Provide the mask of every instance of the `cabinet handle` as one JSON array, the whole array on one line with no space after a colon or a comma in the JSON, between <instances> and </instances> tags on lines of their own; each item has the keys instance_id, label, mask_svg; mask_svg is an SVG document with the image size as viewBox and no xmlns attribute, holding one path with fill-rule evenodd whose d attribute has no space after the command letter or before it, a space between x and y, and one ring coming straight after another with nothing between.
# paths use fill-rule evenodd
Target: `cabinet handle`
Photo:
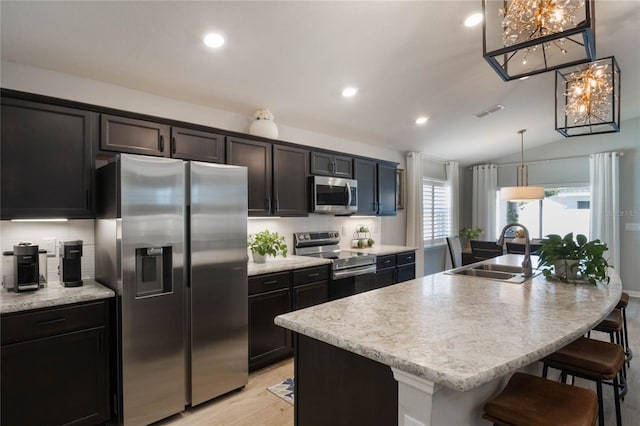
<instances>
[{"instance_id":1,"label":"cabinet handle","mask_svg":"<svg viewBox=\"0 0 640 426\"><path fill-rule=\"evenodd\" d=\"M159 140L159 142L158 147L160 152L164 152L164 139L163 135L160 135Z\"/></svg>"},{"instance_id":2,"label":"cabinet handle","mask_svg":"<svg viewBox=\"0 0 640 426\"><path fill-rule=\"evenodd\" d=\"M270 212L271 212L271 198L267 198L267 211Z\"/></svg>"},{"instance_id":3,"label":"cabinet handle","mask_svg":"<svg viewBox=\"0 0 640 426\"><path fill-rule=\"evenodd\" d=\"M313 274L308 274L308 277L313 277L318 276L321 274L319 273L311 273Z\"/></svg>"},{"instance_id":4,"label":"cabinet handle","mask_svg":"<svg viewBox=\"0 0 640 426\"><path fill-rule=\"evenodd\" d=\"M176 137L174 136L171 141L171 148L172 154L176 154L177 150L176 145Z\"/></svg>"},{"instance_id":5,"label":"cabinet handle","mask_svg":"<svg viewBox=\"0 0 640 426\"><path fill-rule=\"evenodd\" d=\"M43 321L38 322L38 326L43 326L52 325L58 323L65 322L66 320L66 318L59 318L51 320Z\"/></svg>"},{"instance_id":6,"label":"cabinet handle","mask_svg":"<svg viewBox=\"0 0 640 426\"><path fill-rule=\"evenodd\" d=\"M271 285L276 284L279 282L276 280L269 280L271 281L267 281L263 282L263 285Z\"/></svg>"},{"instance_id":7,"label":"cabinet handle","mask_svg":"<svg viewBox=\"0 0 640 426\"><path fill-rule=\"evenodd\" d=\"M279 199L276 199L275 202L275 210L278 211L279 211L280 207L279 206Z\"/></svg>"},{"instance_id":8,"label":"cabinet handle","mask_svg":"<svg viewBox=\"0 0 640 426\"><path fill-rule=\"evenodd\" d=\"M391 260L389 259L386 260L382 263L385 263L386 264L391 262Z\"/></svg>"}]
</instances>

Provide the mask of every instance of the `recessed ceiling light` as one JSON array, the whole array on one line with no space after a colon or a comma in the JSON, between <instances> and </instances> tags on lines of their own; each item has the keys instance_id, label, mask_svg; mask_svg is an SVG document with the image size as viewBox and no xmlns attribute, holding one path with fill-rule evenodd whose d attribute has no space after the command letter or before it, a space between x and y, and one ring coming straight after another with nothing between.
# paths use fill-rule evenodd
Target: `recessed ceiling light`
<instances>
[{"instance_id":1,"label":"recessed ceiling light","mask_svg":"<svg viewBox=\"0 0 640 426\"><path fill-rule=\"evenodd\" d=\"M428 121L429 117L421 116L417 118L416 117L415 123L418 125L422 125L426 123Z\"/></svg>"},{"instance_id":2,"label":"recessed ceiling light","mask_svg":"<svg viewBox=\"0 0 640 426\"><path fill-rule=\"evenodd\" d=\"M217 33L209 33L205 35L204 39L204 43L208 46L213 48L217 48L221 47L224 43L225 41L223 36Z\"/></svg>"},{"instance_id":3,"label":"recessed ceiling light","mask_svg":"<svg viewBox=\"0 0 640 426\"><path fill-rule=\"evenodd\" d=\"M343 97L353 97L358 91L358 89L354 87L347 87L343 89L342 94Z\"/></svg>"},{"instance_id":4,"label":"recessed ceiling light","mask_svg":"<svg viewBox=\"0 0 640 426\"><path fill-rule=\"evenodd\" d=\"M474 13L466 18L463 24L467 27L473 27L477 25L482 22L483 18L483 17L482 13Z\"/></svg>"}]
</instances>

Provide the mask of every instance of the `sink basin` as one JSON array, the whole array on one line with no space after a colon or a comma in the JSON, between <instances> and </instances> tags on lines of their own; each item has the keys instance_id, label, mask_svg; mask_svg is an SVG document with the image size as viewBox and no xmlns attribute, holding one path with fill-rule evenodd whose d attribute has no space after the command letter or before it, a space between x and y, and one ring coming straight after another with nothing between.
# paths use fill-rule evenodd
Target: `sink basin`
<instances>
[{"instance_id":1,"label":"sink basin","mask_svg":"<svg viewBox=\"0 0 640 426\"><path fill-rule=\"evenodd\" d=\"M463 269L452 273L459 275L465 275L500 280L508 280L515 277L516 275L512 273L501 272L481 269L472 268L470 269Z\"/></svg>"},{"instance_id":2,"label":"sink basin","mask_svg":"<svg viewBox=\"0 0 640 426\"><path fill-rule=\"evenodd\" d=\"M489 271L508 272L506 273L521 274L522 272L522 267L520 266L509 265L495 264L482 264L472 268L475 270Z\"/></svg>"},{"instance_id":3,"label":"sink basin","mask_svg":"<svg viewBox=\"0 0 640 426\"><path fill-rule=\"evenodd\" d=\"M526 281L539 274L541 272L534 270L533 276L527 277L522 276L522 266L487 263L483 263L481 264L474 264L446 271L443 273L450 275L462 275L484 279L519 284L523 283Z\"/></svg>"}]
</instances>

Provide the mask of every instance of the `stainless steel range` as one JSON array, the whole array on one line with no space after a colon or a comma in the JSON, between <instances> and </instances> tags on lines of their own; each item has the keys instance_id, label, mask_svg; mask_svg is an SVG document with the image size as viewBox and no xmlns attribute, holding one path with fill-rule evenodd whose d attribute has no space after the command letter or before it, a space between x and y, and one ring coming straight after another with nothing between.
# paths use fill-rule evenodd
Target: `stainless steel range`
<instances>
[{"instance_id":1,"label":"stainless steel range","mask_svg":"<svg viewBox=\"0 0 640 426\"><path fill-rule=\"evenodd\" d=\"M323 258L331 260L332 275L329 290L329 298L333 300L376 288L376 258L375 254L361 253L340 249L339 244L340 240L338 231L322 231L320 232L312 232L294 233L294 253L297 255Z\"/></svg>"}]
</instances>

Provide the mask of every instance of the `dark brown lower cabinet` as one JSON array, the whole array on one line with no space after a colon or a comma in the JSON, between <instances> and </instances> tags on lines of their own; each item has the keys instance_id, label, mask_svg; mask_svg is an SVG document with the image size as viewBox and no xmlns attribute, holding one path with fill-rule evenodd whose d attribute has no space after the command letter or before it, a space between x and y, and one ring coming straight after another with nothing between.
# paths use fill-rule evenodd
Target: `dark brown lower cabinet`
<instances>
[{"instance_id":1,"label":"dark brown lower cabinet","mask_svg":"<svg viewBox=\"0 0 640 426\"><path fill-rule=\"evenodd\" d=\"M379 256L377 258L376 284L378 287L382 287L410 280L415 279L415 251L410 251L408 252Z\"/></svg>"},{"instance_id":2,"label":"dark brown lower cabinet","mask_svg":"<svg viewBox=\"0 0 640 426\"><path fill-rule=\"evenodd\" d=\"M290 311L290 301L291 293L289 287L286 288L249 296L249 371L255 370L291 355L292 349L291 332L275 324L273 319L279 315Z\"/></svg>"},{"instance_id":3,"label":"dark brown lower cabinet","mask_svg":"<svg viewBox=\"0 0 640 426\"><path fill-rule=\"evenodd\" d=\"M52 309L2 316L1 377L1 424L6 426L17 425L92 425L102 423L109 419L108 343L106 315L106 302L59 309Z\"/></svg>"},{"instance_id":4,"label":"dark brown lower cabinet","mask_svg":"<svg viewBox=\"0 0 640 426\"><path fill-rule=\"evenodd\" d=\"M295 403L294 408L295 426L322 426L326 425L339 426L365 425L370 426L393 426L398 424L398 385L389 366L305 336L295 333L295 355L294 359L295 369Z\"/></svg>"},{"instance_id":5,"label":"dark brown lower cabinet","mask_svg":"<svg viewBox=\"0 0 640 426\"><path fill-rule=\"evenodd\" d=\"M293 288L293 310L301 309L323 303L327 302L329 300L328 291L328 281L324 281L297 286Z\"/></svg>"}]
</instances>

